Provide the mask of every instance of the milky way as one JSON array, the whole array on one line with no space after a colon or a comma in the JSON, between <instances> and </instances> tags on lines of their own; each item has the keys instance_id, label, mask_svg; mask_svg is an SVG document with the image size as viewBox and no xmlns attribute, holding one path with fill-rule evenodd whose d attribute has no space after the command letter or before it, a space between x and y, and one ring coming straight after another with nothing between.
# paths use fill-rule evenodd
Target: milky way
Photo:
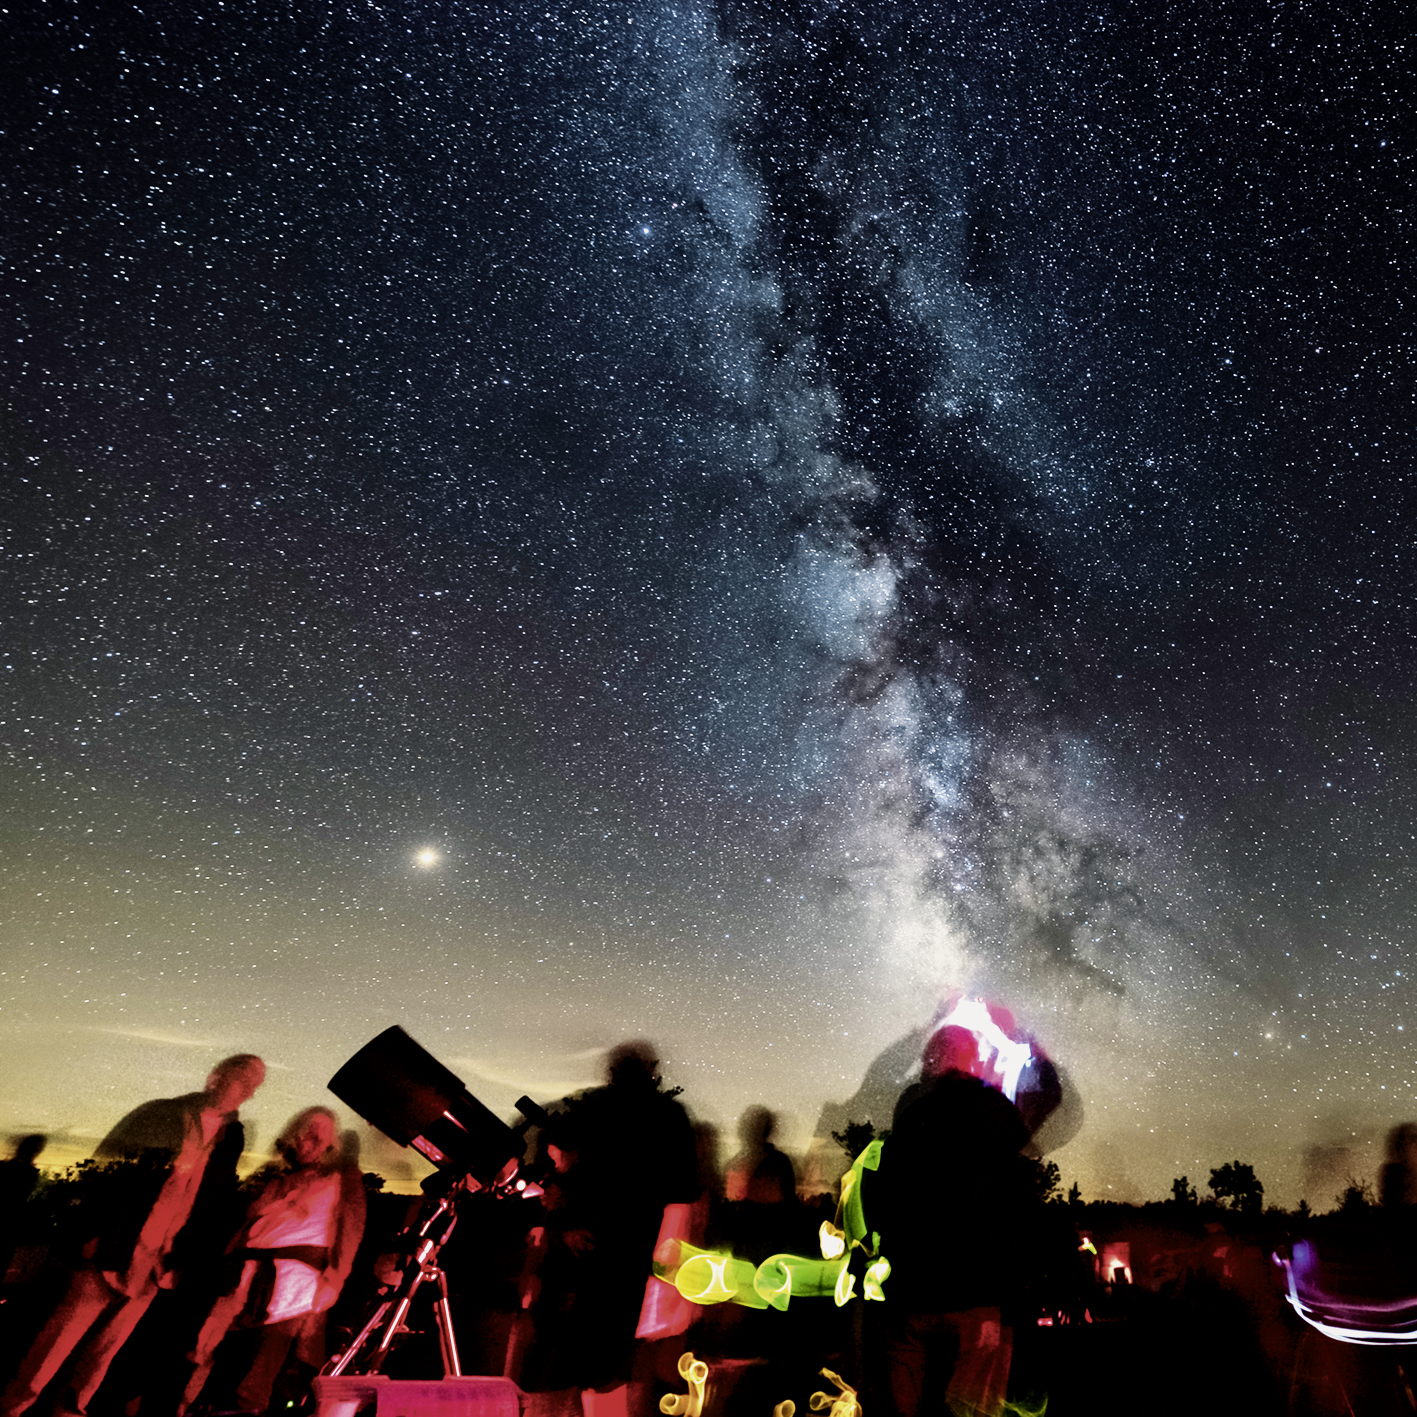
<instances>
[{"instance_id":1,"label":"milky way","mask_svg":"<svg viewBox=\"0 0 1417 1417\"><path fill-rule=\"evenodd\" d=\"M4 1032L12 1062L7 1123L85 1143L142 1096L185 1087L222 1051L256 1047L278 1066L256 1109L264 1139L374 1030L401 1021L496 1106L586 1083L598 1049L630 1033L654 1036L699 1113L727 1125L752 1101L783 1106L804 1145L822 1103L851 1096L871 1060L958 986L1005 998L1069 1070L1087 1120L1057 1159L1093 1193L1162 1195L1173 1175L1252 1157L1277 1199L1327 1201L1390 1125L1415 1113L1406 964L1414 827L1410 119L1401 36L1339 7L775 4L233 8L22 6L6 63L4 357L7 378Z\"/></svg>"}]
</instances>

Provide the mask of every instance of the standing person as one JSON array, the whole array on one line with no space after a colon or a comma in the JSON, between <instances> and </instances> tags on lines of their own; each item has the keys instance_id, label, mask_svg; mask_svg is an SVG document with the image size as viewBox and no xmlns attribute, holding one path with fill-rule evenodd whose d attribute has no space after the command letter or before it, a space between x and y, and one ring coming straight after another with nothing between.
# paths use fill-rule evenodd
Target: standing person
<instances>
[{"instance_id":1,"label":"standing person","mask_svg":"<svg viewBox=\"0 0 1417 1417\"><path fill-rule=\"evenodd\" d=\"M244 1146L244 1130L236 1113L264 1082L265 1066L257 1056L241 1053L216 1064L201 1092L147 1102L124 1117L94 1151L97 1159L124 1163L114 1168L65 1294L0 1398L0 1415L18 1417L33 1404L72 1354L76 1355L70 1389L57 1409L62 1417L83 1417L111 1364L160 1289L173 1287L185 1256L200 1244L235 1191L235 1167Z\"/></svg>"},{"instance_id":2,"label":"standing person","mask_svg":"<svg viewBox=\"0 0 1417 1417\"><path fill-rule=\"evenodd\" d=\"M527 1417L581 1417L579 1388L585 1368L582 1339L586 1314L596 1309L597 1295L583 1291L589 1279L586 1258L593 1246L592 1215L579 1203L579 1134L566 1113L555 1113L540 1129L539 1148L549 1168L541 1181L540 1222L529 1231L520 1283L521 1305L509 1344L505 1375L513 1379L528 1397Z\"/></svg>"},{"instance_id":3,"label":"standing person","mask_svg":"<svg viewBox=\"0 0 1417 1417\"><path fill-rule=\"evenodd\" d=\"M735 1254L759 1264L771 1254L813 1244L816 1235L796 1233L798 1209L795 1172L790 1158L773 1144L776 1115L763 1105L750 1106L739 1118L739 1134L743 1149L726 1167L726 1238ZM752 1321L745 1315L742 1321L778 1336L786 1332L777 1314L756 1314Z\"/></svg>"},{"instance_id":4,"label":"standing person","mask_svg":"<svg viewBox=\"0 0 1417 1417\"><path fill-rule=\"evenodd\" d=\"M327 1107L307 1108L292 1118L274 1145L279 1160L251 1178L247 1221L230 1246L231 1282L208 1316L191 1357L195 1366L178 1412L184 1412L202 1392L224 1338L245 1346L240 1367L244 1374L235 1387L235 1411L262 1414L269 1405L273 1388L293 1344L304 1362L317 1369L323 1362L324 1319L348 1278L366 1222L366 1197L358 1164L346 1164L339 1141L337 1116Z\"/></svg>"},{"instance_id":5,"label":"standing person","mask_svg":"<svg viewBox=\"0 0 1417 1417\"><path fill-rule=\"evenodd\" d=\"M792 1161L773 1142L777 1121L775 1114L765 1106L755 1105L745 1110L739 1121L739 1135L743 1150L728 1163L726 1178L726 1198L731 1202L743 1201L761 1205L780 1205L796 1199L796 1178Z\"/></svg>"},{"instance_id":6,"label":"standing person","mask_svg":"<svg viewBox=\"0 0 1417 1417\"><path fill-rule=\"evenodd\" d=\"M0 1286L4 1283L23 1225L25 1208L35 1188L39 1173L36 1161L48 1142L44 1134L31 1134L17 1138L11 1158L0 1164Z\"/></svg>"},{"instance_id":7,"label":"standing person","mask_svg":"<svg viewBox=\"0 0 1417 1417\"><path fill-rule=\"evenodd\" d=\"M584 1389L587 1413L598 1404L596 1396L624 1386L631 1379L638 1323L666 1204L695 1201L699 1191L697 1144L691 1122L672 1092L661 1091L657 1055L651 1044L639 1040L617 1046L607 1059L608 1082L570 1103L567 1111L556 1118L556 1141L564 1156L564 1172L557 1178L564 1195L566 1221L559 1228L567 1259L563 1281L569 1295L562 1316L574 1347L561 1366L567 1380ZM615 1398L605 1405L623 1410L624 1398Z\"/></svg>"},{"instance_id":8,"label":"standing person","mask_svg":"<svg viewBox=\"0 0 1417 1417\"><path fill-rule=\"evenodd\" d=\"M922 1082L903 1095L876 1173L865 1179L865 1207L891 1265L883 1314L886 1381L896 1417L947 1411L958 1417L1001 1417L1012 1353L1007 1308L1018 1290L1022 1263L1020 1225L1029 1200L1020 1157L1029 1133L1014 1103L971 1071L977 1062L976 1041L966 1029L949 1025L934 1036L925 1055Z\"/></svg>"},{"instance_id":9,"label":"standing person","mask_svg":"<svg viewBox=\"0 0 1417 1417\"><path fill-rule=\"evenodd\" d=\"M1398 1125L1390 1131L1387 1141L1388 1158L1380 1174L1380 1198L1382 1206L1392 1208L1417 1206L1417 1124L1408 1122Z\"/></svg>"}]
</instances>

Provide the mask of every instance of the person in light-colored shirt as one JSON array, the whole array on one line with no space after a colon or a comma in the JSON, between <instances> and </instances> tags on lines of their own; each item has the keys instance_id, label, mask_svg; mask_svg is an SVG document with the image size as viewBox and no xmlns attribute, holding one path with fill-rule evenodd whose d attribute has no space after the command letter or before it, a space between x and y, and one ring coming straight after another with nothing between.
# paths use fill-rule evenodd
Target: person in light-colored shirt
<instances>
[{"instance_id":1,"label":"person in light-colored shirt","mask_svg":"<svg viewBox=\"0 0 1417 1417\"><path fill-rule=\"evenodd\" d=\"M272 1390L293 1344L301 1358L319 1367L324 1315L342 1291L363 1232L366 1206L362 1176L338 1145L336 1115L326 1107L311 1107L295 1115L276 1142L279 1160L252 1177L246 1223L231 1245L229 1286L208 1316L191 1357L194 1367L180 1410L184 1413L203 1391L224 1339L247 1346L239 1365L244 1374L235 1389L235 1411L261 1413L268 1407Z\"/></svg>"}]
</instances>

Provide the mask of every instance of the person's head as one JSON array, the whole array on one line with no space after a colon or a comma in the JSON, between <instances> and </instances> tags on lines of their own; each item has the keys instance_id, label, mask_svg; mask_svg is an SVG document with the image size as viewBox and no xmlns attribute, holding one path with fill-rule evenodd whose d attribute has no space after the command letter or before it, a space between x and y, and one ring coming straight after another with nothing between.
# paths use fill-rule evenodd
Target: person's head
<instances>
[{"instance_id":1,"label":"person's head","mask_svg":"<svg viewBox=\"0 0 1417 1417\"><path fill-rule=\"evenodd\" d=\"M579 1160L585 1138L583 1120L575 1108L551 1113L539 1130L539 1146L556 1172L564 1174L574 1168Z\"/></svg>"},{"instance_id":2,"label":"person's head","mask_svg":"<svg viewBox=\"0 0 1417 1417\"><path fill-rule=\"evenodd\" d=\"M32 1165L47 1145L47 1136L43 1134L29 1134L15 1138L12 1159L26 1165Z\"/></svg>"},{"instance_id":3,"label":"person's head","mask_svg":"<svg viewBox=\"0 0 1417 1417\"><path fill-rule=\"evenodd\" d=\"M938 1030L928 1041L922 1059L922 1077L928 1081L950 1074L976 1074L979 1070L979 1050L977 1038L969 1029L952 1024Z\"/></svg>"},{"instance_id":4,"label":"person's head","mask_svg":"<svg viewBox=\"0 0 1417 1417\"><path fill-rule=\"evenodd\" d=\"M611 1050L607 1057L607 1072L609 1083L625 1087L647 1086L652 1088L658 1085L659 1058L653 1045L645 1040L632 1040L620 1044Z\"/></svg>"},{"instance_id":5,"label":"person's head","mask_svg":"<svg viewBox=\"0 0 1417 1417\"><path fill-rule=\"evenodd\" d=\"M1393 1128L1389 1134L1387 1144L1389 1162L1398 1164L1417 1172L1417 1123L1403 1123Z\"/></svg>"},{"instance_id":6,"label":"person's head","mask_svg":"<svg viewBox=\"0 0 1417 1417\"><path fill-rule=\"evenodd\" d=\"M340 1159L342 1167L356 1171L360 1169L362 1146L359 1134L355 1129L346 1129L340 1135Z\"/></svg>"},{"instance_id":7,"label":"person's head","mask_svg":"<svg viewBox=\"0 0 1417 1417\"><path fill-rule=\"evenodd\" d=\"M770 1143L775 1132L777 1118L774 1113L764 1105L749 1106L741 1115L738 1124L740 1143L749 1150L761 1150Z\"/></svg>"},{"instance_id":8,"label":"person's head","mask_svg":"<svg viewBox=\"0 0 1417 1417\"><path fill-rule=\"evenodd\" d=\"M275 1142L275 1151L292 1167L301 1168L331 1163L335 1158L338 1140L338 1118L329 1107L313 1106L303 1110L292 1117Z\"/></svg>"},{"instance_id":9,"label":"person's head","mask_svg":"<svg viewBox=\"0 0 1417 1417\"><path fill-rule=\"evenodd\" d=\"M265 1079L265 1064L254 1054L237 1054L217 1064L208 1077L204 1090L206 1097L205 1110L226 1113L233 1112L251 1098Z\"/></svg>"}]
</instances>

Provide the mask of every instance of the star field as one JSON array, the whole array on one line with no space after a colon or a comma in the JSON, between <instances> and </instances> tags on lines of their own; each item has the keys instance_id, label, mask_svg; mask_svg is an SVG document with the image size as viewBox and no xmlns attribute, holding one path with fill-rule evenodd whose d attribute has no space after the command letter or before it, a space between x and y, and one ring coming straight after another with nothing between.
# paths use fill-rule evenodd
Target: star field
<instances>
[{"instance_id":1,"label":"star field","mask_svg":"<svg viewBox=\"0 0 1417 1417\"><path fill-rule=\"evenodd\" d=\"M872 1059L960 986L1007 1000L1069 1072L1086 1120L1056 1159L1090 1194L1153 1196L1236 1155L1253 1161L1272 1198L1323 1205L1416 1107L1408 943L1417 780L1414 737L1410 40L1377 9L1306 6L704 3L229 6L27 4L12 12L3 127L5 434L1 1028L11 1062L4 1124L86 1144L142 1097L187 1088L220 1053L253 1048L275 1066L252 1111L264 1142L369 1035L400 1021L497 1107L591 1082L598 1050L632 1034L654 1037L698 1114L728 1125L751 1102L780 1106L803 1147L825 1102L851 1097Z\"/></svg>"}]
</instances>

